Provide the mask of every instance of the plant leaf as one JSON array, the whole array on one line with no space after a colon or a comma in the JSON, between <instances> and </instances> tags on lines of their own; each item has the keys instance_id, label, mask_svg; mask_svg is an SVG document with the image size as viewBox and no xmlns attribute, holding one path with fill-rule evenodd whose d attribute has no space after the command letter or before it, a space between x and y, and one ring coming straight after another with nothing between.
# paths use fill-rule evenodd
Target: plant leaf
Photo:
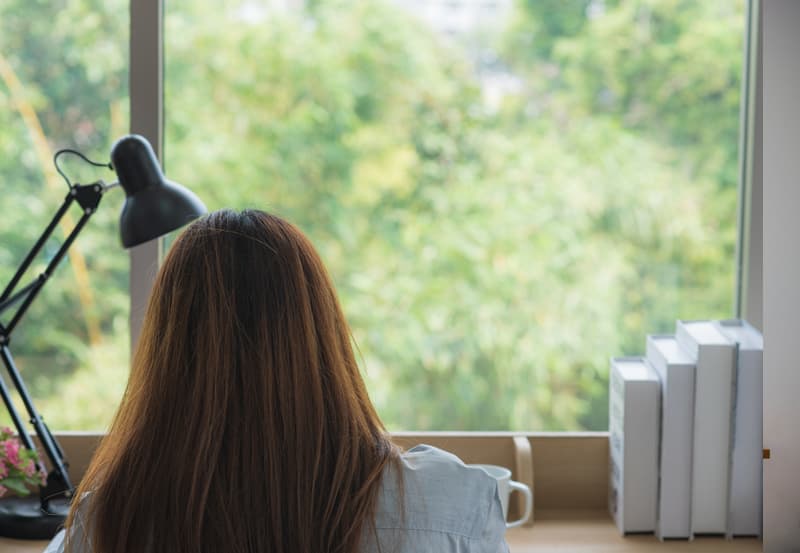
<instances>
[{"instance_id":1,"label":"plant leaf","mask_svg":"<svg viewBox=\"0 0 800 553\"><path fill-rule=\"evenodd\" d=\"M26 496L30 494L30 491L27 487L24 482L21 478L8 478L1 481L0 480L0 484L4 486L11 490L20 496Z\"/></svg>"}]
</instances>

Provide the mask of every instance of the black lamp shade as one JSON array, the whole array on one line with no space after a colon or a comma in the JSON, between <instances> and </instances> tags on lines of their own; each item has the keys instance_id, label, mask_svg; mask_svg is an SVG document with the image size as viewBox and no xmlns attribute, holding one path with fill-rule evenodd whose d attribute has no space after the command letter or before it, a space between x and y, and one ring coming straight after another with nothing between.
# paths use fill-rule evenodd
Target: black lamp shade
<instances>
[{"instance_id":1,"label":"black lamp shade","mask_svg":"<svg viewBox=\"0 0 800 553\"><path fill-rule=\"evenodd\" d=\"M186 188L165 178L151 145L145 138L139 135L128 135L120 139L113 145L111 153L111 162L126 196L120 217L120 233L123 246L129 248L159 237L181 227L207 212L205 205L196 195Z\"/></svg>"}]
</instances>

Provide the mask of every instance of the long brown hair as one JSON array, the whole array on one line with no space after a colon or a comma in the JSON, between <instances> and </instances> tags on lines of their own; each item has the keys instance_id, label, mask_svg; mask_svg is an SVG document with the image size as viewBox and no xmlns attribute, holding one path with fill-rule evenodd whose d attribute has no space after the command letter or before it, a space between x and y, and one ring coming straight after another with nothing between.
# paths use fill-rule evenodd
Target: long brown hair
<instances>
[{"instance_id":1,"label":"long brown hair","mask_svg":"<svg viewBox=\"0 0 800 553\"><path fill-rule=\"evenodd\" d=\"M177 238L161 268L150 299L126 391L109 432L101 444L79 488L67 526L75 524L77 510L88 521L88 538L96 553L170 552L349 553L358 551L362 533L370 526L383 469L399 456L370 402L353 353L350 334L330 279L312 244L296 227L278 217L255 210L221 210L194 223Z\"/></svg>"}]
</instances>

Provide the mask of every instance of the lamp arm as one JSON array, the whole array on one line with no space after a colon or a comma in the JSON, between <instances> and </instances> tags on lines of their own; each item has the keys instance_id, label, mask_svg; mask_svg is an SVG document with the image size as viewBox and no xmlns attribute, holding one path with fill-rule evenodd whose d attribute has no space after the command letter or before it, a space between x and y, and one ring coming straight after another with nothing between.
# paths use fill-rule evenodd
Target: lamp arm
<instances>
[{"instance_id":1,"label":"lamp arm","mask_svg":"<svg viewBox=\"0 0 800 553\"><path fill-rule=\"evenodd\" d=\"M26 430L21 417L12 400L10 392L5 382L5 379L0 378L0 394L9 413L20 438L26 447L31 450L35 450L34 444L30 436ZM2 351L4 363L8 366L8 362L6 360L7 346L3 345L0 349ZM36 468L43 468L43 465Z\"/></svg>"},{"instance_id":2,"label":"lamp arm","mask_svg":"<svg viewBox=\"0 0 800 553\"><path fill-rule=\"evenodd\" d=\"M25 297L30 293L32 289L38 285L39 277L37 279L31 282L20 290L16 292L4 301L0 301L0 315L7 309Z\"/></svg>"},{"instance_id":3,"label":"lamp arm","mask_svg":"<svg viewBox=\"0 0 800 553\"><path fill-rule=\"evenodd\" d=\"M55 496L62 495L68 498L72 495L74 488L69 477L67 469L68 465L62 449L36 409L24 383L15 365L7 344L1 344L0 349L0 354L11 378L21 398L30 417L29 421L34 428L41 444L52 467L51 471L48 475L46 488L42 489L41 499L43 509L47 510L47 502ZM20 417L10 400L9 393L4 383L0 391L21 438L26 447L35 452L35 447L30 436L25 430Z\"/></svg>"},{"instance_id":4,"label":"lamp arm","mask_svg":"<svg viewBox=\"0 0 800 553\"><path fill-rule=\"evenodd\" d=\"M6 327L3 333L6 337L10 335L14 328L54 271L65 254L98 206L101 198L106 189L101 182L85 185L76 185L70 190L61 206L43 233L31 249L0 298L0 314L17 301L24 300ZM70 206L76 200L85 212L51 259L46 268L37 278L15 294L11 295L22 277ZM1 342L4 336L0 336Z\"/></svg>"},{"instance_id":5,"label":"lamp arm","mask_svg":"<svg viewBox=\"0 0 800 553\"><path fill-rule=\"evenodd\" d=\"M44 286L63 257L79 233L83 228L90 217L92 213L84 213L68 236L59 248L57 252L48 264L46 268L31 285L27 295L6 327L7 334L11 333L30 305Z\"/></svg>"},{"instance_id":6,"label":"lamp arm","mask_svg":"<svg viewBox=\"0 0 800 553\"><path fill-rule=\"evenodd\" d=\"M46 509L47 502L52 496L61 495L69 498L74 490L69 477L63 451L36 409L12 357L8 346L11 334L18 323L49 278L91 216L95 211L106 188L102 182L86 185L77 185L71 188L63 203L41 236L36 242L24 260L0 298L0 313L19 301L23 301L7 325L0 324L0 356L14 385L20 396L41 444L52 467L46 487L41 490L42 508ZM83 208L83 214L50 261L44 271L33 281L16 293L13 293L21 278L74 200ZM6 385L0 379L0 394L13 420L20 437L27 448L35 450L33 441L25 430L22 420L12 402Z\"/></svg>"},{"instance_id":7,"label":"lamp arm","mask_svg":"<svg viewBox=\"0 0 800 553\"><path fill-rule=\"evenodd\" d=\"M71 204L75 199L76 195L71 189L64 201L42 234L37 240L0 296L0 313L6 308L6 301L13 292L20 280L27 270L47 240L52 234L55 228L69 208Z\"/></svg>"}]
</instances>

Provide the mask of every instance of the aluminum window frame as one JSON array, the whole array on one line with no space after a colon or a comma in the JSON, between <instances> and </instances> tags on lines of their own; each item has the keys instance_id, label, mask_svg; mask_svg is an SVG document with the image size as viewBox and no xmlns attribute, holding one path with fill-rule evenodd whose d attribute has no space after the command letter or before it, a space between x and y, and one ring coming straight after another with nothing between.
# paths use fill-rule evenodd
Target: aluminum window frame
<instances>
[{"instance_id":1,"label":"aluminum window frame","mask_svg":"<svg viewBox=\"0 0 800 553\"><path fill-rule=\"evenodd\" d=\"M763 234L762 151L760 147L762 140L761 64L759 63L762 39L760 28L760 0L748 0L743 66L743 74L740 105L740 179L739 192L736 287L734 291L736 316L747 320L757 328L763 331L763 277L762 273L763 259Z\"/></svg>"}]
</instances>

